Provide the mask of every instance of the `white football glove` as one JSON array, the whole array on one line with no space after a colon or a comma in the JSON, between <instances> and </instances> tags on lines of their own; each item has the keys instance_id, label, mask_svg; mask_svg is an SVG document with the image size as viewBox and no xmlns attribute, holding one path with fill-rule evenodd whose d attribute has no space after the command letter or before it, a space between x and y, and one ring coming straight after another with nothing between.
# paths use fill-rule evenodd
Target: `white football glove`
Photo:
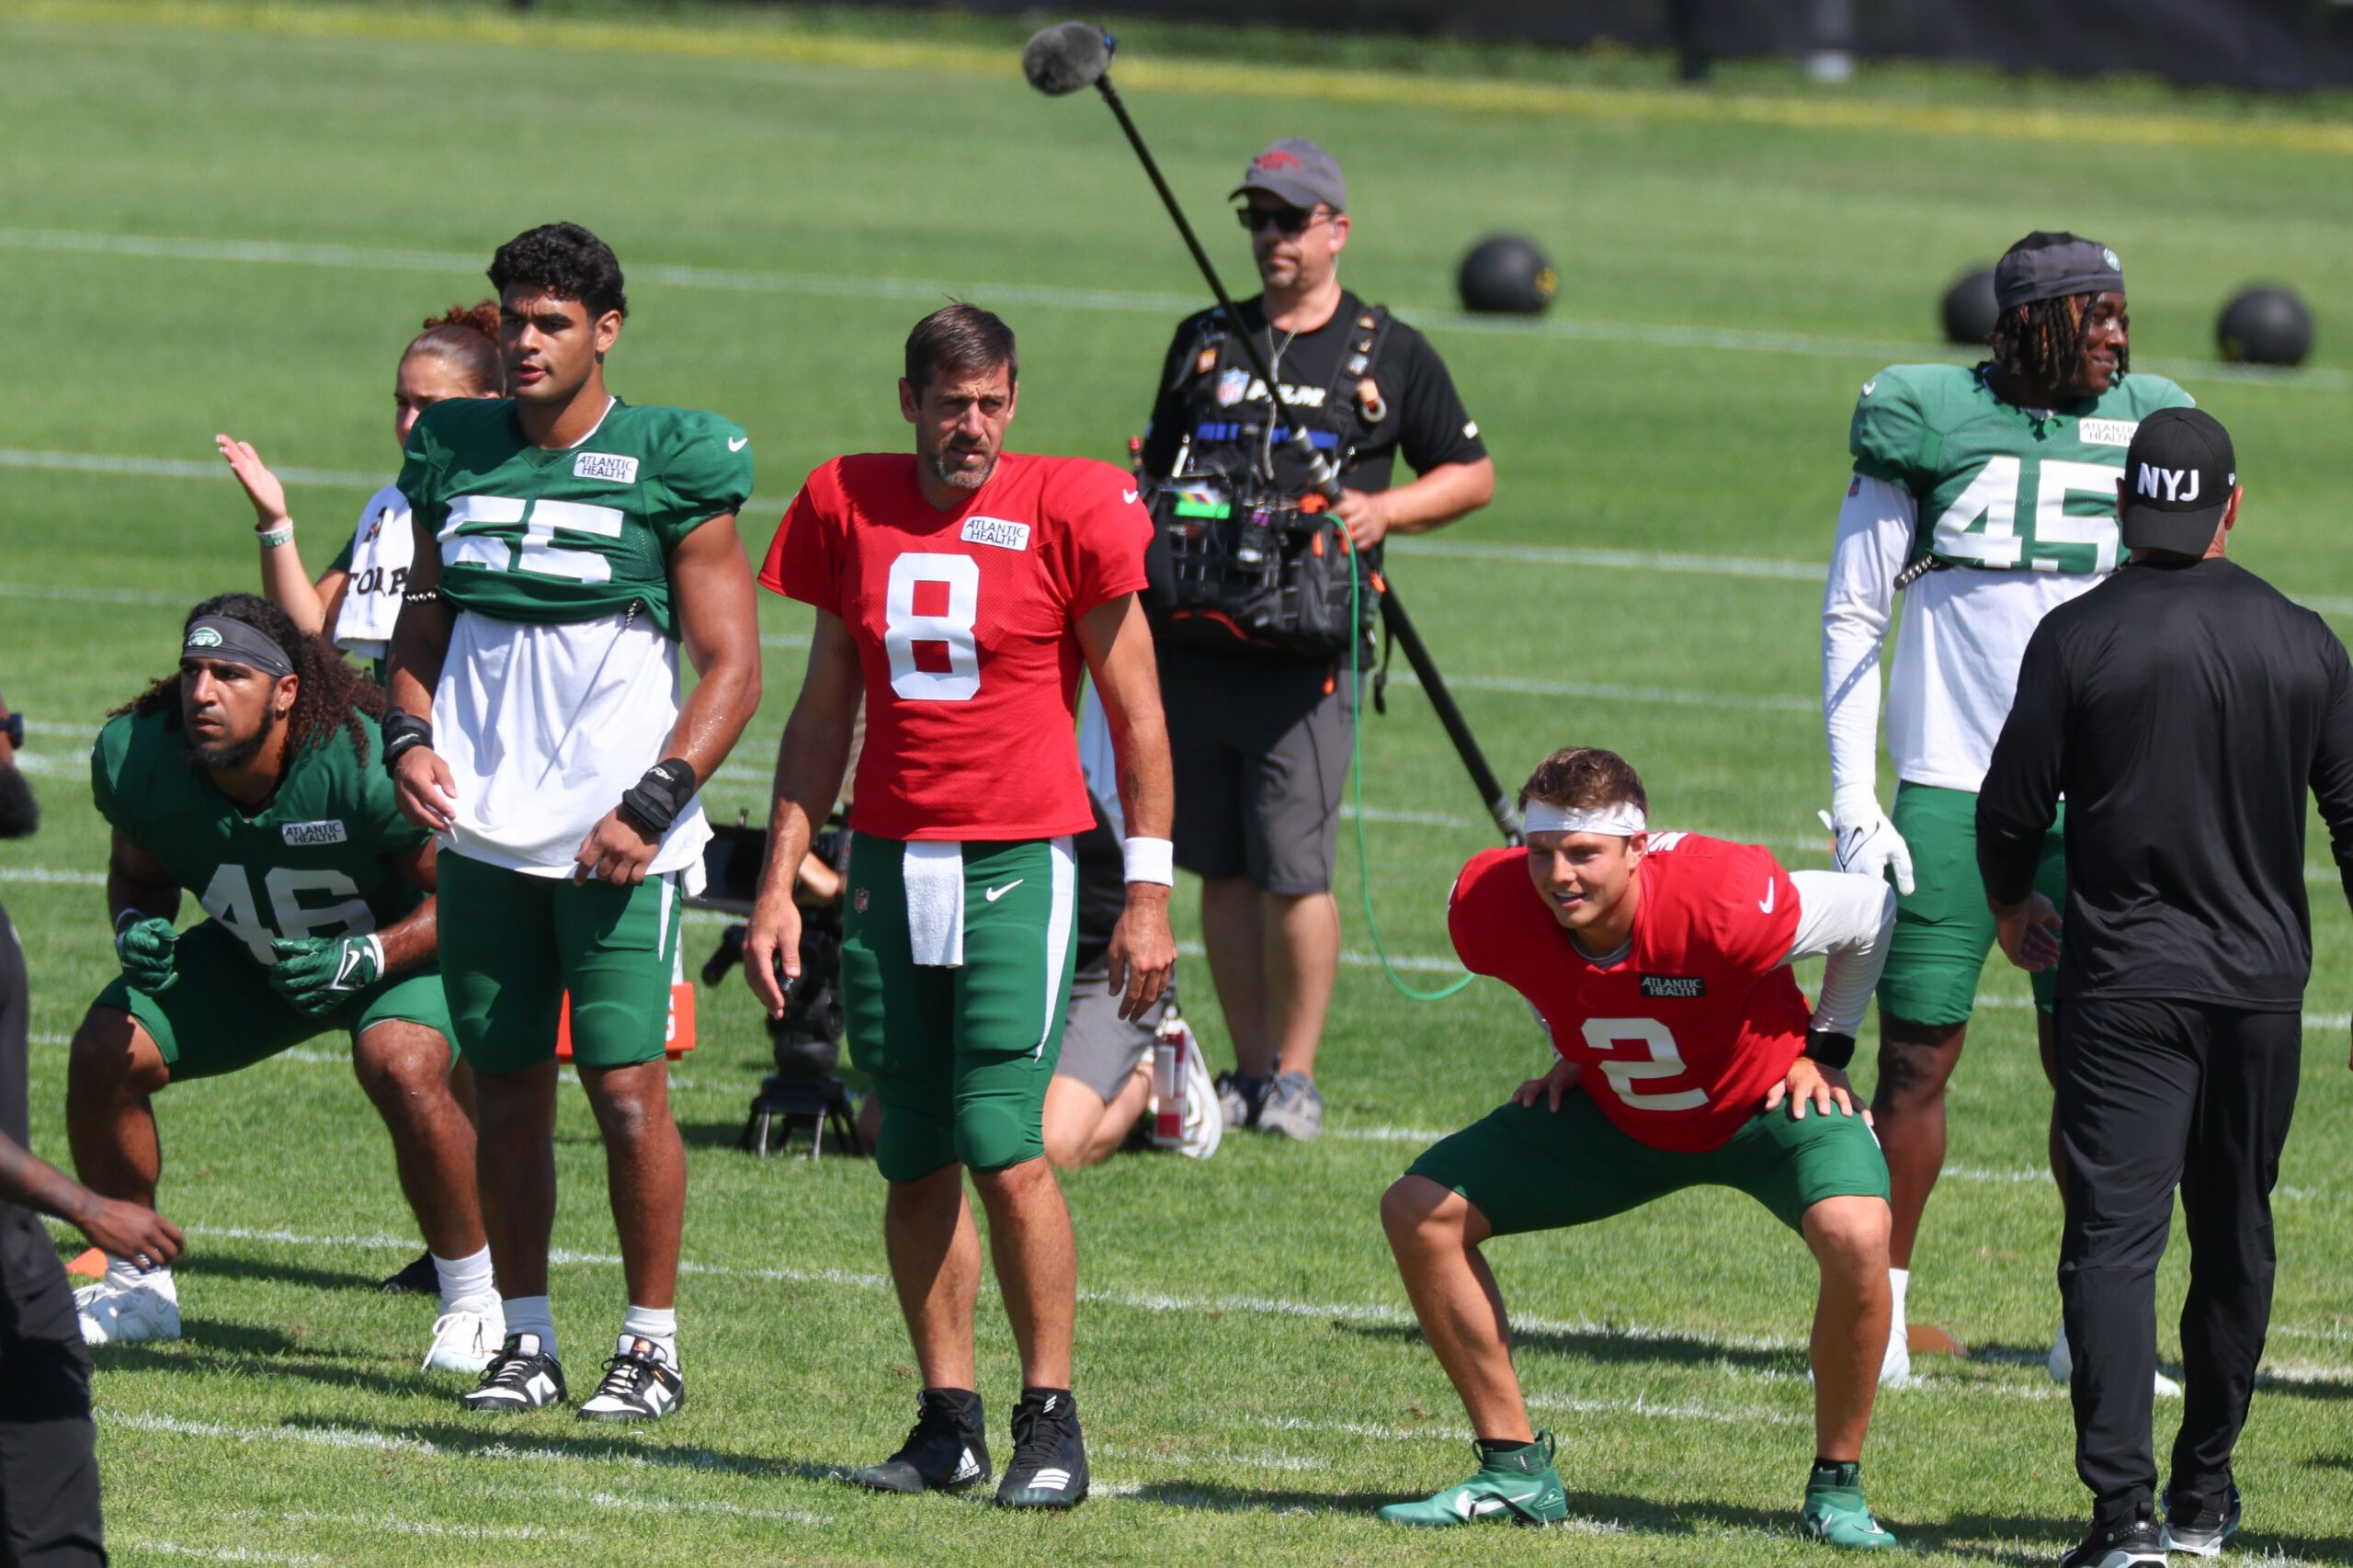
<instances>
[{"instance_id":1,"label":"white football glove","mask_svg":"<svg viewBox=\"0 0 2353 1568\"><path fill-rule=\"evenodd\" d=\"M1838 871L1885 881L1891 876L1899 893L1909 896L1915 890L1912 857L1907 846L1870 791L1858 790L1835 797L1832 809L1817 815L1833 835L1834 861Z\"/></svg>"}]
</instances>

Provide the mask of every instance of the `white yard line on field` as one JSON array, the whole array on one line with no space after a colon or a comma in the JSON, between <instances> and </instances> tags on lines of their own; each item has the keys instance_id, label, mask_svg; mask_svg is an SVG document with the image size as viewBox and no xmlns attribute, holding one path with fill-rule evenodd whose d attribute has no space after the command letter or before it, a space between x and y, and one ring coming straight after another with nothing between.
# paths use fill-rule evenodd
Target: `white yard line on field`
<instances>
[{"instance_id":1,"label":"white yard line on field","mask_svg":"<svg viewBox=\"0 0 2353 1568\"><path fill-rule=\"evenodd\" d=\"M117 1553L130 1555L142 1554L213 1562L282 1564L311 1564L333 1561L327 1557L245 1547L225 1547L218 1548L189 1546L170 1540L109 1533L109 1547Z\"/></svg>"},{"instance_id":2,"label":"white yard line on field","mask_svg":"<svg viewBox=\"0 0 2353 1568\"><path fill-rule=\"evenodd\" d=\"M1204 303L1196 294L957 280L809 274L633 262L629 272L635 281L701 290L932 302L948 296L1075 310L1174 316L1192 312ZM1416 324L1426 330L1478 334L1534 342L1586 342L1856 360L1864 366L1906 360L1960 360L1966 353L1947 345L1720 326L1593 320L1563 315L1524 322L1408 308ZM135 259L283 266L477 276L483 263L480 255L272 240L240 240L66 230L0 228L0 249ZM2353 386L2353 375L2332 369L2283 371L2197 360L2144 362L2144 369L2180 378L2224 380L2290 390L2339 392Z\"/></svg>"}]
</instances>

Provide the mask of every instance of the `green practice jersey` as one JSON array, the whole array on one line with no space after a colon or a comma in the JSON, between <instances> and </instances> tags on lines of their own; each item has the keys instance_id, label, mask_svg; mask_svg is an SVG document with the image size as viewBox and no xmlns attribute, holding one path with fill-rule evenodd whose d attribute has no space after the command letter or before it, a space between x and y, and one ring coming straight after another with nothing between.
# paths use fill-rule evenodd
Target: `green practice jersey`
<instances>
[{"instance_id":1,"label":"green practice jersey","mask_svg":"<svg viewBox=\"0 0 2353 1568\"><path fill-rule=\"evenodd\" d=\"M393 923L419 905L425 895L398 873L392 860L411 856L430 836L400 815L390 778L381 764L381 734L374 720L361 719L371 749L364 764L347 732L290 756L279 788L250 816L215 788L205 770L187 758L185 732L166 725L169 710L114 718L101 731L92 756L92 788L100 814L131 844L151 855L263 964L272 963L271 939L365 934Z\"/></svg>"},{"instance_id":2,"label":"green practice jersey","mask_svg":"<svg viewBox=\"0 0 2353 1568\"><path fill-rule=\"evenodd\" d=\"M1849 441L1857 472L1905 488L1918 503L1918 529L1913 554L1981 569L2097 574L2120 564L2115 489L2139 419L2164 407L2191 405L2191 397L2171 381L2150 374L2124 374L2104 393L2042 415L2006 403L1985 385L1984 366L1904 365L1889 367L1865 384L1853 414Z\"/></svg>"},{"instance_id":3,"label":"green practice jersey","mask_svg":"<svg viewBox=\"0 0 2353 1568\"><path fill-rule=\"evenodd\" d=\"M592 620L639 607L665 636L677 635L668 565L673 550L697 525L742 506L753 487L748 438L738 426L714 414L614 403L597 429L575 447L551 450L530 444L520 432L512 401L451 399L426 408L413 429L398 484L440 551L440 592L451 604L497 619L539 624Z\"/></svg>"}]
</instances>

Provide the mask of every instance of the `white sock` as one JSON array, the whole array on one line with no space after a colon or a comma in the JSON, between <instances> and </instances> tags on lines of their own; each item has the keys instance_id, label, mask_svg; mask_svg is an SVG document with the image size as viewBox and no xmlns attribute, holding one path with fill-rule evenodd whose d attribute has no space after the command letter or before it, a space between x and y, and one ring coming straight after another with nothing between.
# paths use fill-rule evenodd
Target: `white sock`
<instances>
[{"instance_id":1,"label":"white sock","mask_svg":"<svg viewBox=\"0 0 2353 1568\"><path fill-rule=\"evenodd\" d=\"M429 1253L437 1276L442 1313L464 1310L488 1314L498 1304L489 1249L485 1246L462 1258L448 1259Z\"/></svg>"},{"instance_id":2,"label":"white sock","mask_svg":"<svg viewBox=\"0 0 2353 1568\"><path fill-rule=\"evenodd\" d=\"M558 1355L557 1343L549 1298L541 1295L530 1297L507 1297L501 1300L506 1335L530 1334L539 1336L540 1352L552 1358Z\"/></svg>"},{"instance_id":3,"label":"white sock","mask_svg":"<svg viewBox=\"0 0 2353 1568\"><path fill-rule=\"evenodd\" d=\"M163 1266L142 1270L131 1260L108 1254L103 1283L122 1290L144 1288L153 1290L165 1299L177 1303L176 1282L169 1266Z\"/></svg>"},{"instance_id":4,"label":"white sock","mask_svg":"<svg viewBox=\"0 0 2353 1568\"><path fill-rule=\"evenodd\" d=\"M1906 1301L1909 1269L1890 1267L1889 1274L1893 1301L1892 1330L1894 1335L1904 1335L1907 1329Z\"/></svg>"},{"instance_id":5,"label":"white sock","mask_svg":"<svg viewBox=\"0 0 2353 1568\"><path fill-rule=\"evenodd\" d=\"M654 1345L664 1359L675 1370L679 1369L676 1343L676 1315L675 1308L655 1309L631 1304L627 1308L620 1335L623 1348L631 1339L644 1339Z\"/></svg>"}]
</instances>

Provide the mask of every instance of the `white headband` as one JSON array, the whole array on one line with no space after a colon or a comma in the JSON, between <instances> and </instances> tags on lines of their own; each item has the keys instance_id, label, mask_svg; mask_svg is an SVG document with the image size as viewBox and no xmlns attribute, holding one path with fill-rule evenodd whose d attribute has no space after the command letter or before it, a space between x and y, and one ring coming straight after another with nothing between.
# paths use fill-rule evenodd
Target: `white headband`
<instances>
[{"instance_id":1,"label":"white headband","mask_svg":"<svg viewBox=\"0 0 2353 1568\"><path fill-rule=\"evenodd\" d=\"M1531 835L1545 833L1594 833L1628 837L1647 832L1647 818L1642 808L1630 801L1615 803L1598 810L1565 810L1540 801L1530 801L1524 809L1524 834Z\"/></svg>"}]
</instances>

